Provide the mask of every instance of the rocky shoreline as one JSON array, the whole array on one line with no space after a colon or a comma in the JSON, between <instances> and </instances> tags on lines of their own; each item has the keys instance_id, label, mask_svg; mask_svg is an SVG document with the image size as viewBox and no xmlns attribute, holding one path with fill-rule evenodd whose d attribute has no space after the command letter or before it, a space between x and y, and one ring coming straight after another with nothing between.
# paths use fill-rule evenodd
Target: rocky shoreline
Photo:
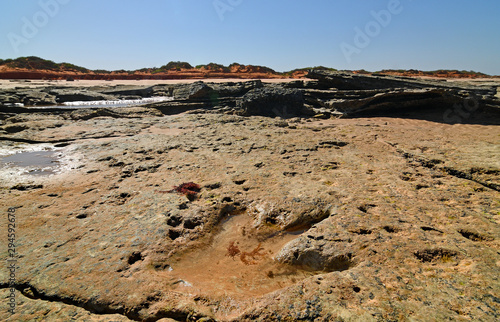
<instances>
[{"instance_id":1,"label":"rocky shoreline","mask_svg":"<svg viewBox=\"0 0 500 322\"><path fill-rule=\"evenodd\" d=\"M11 286L15 288L16 314L0 311L0 318L7 321L45 319L54 320L131 321L279 321L498 320L500 316L499 250L500 226L500 100L497 93L498 84L423 80L414 78L311 71L305 80L271 84L260 81L148 85L116 85L84 87L48 86L0 90L0 151L57 151L60 156L52 175L8 174L16 165L3 164L0 204L4 210L16 208L18 268L13 285L9 285L9 271L0 269L0 298L7 304ZM128 107L84 108L59 107L63 102L142 99L151 97L172 97L167 101ZM6 260L9 252L2 247L2 260ZM7 231L7 220L1 220L2 231Z\"/></svg>"},{"instance_id":2,"label":"rocky shoreline","mask_svg":"<svg viewBox=\"0 0 500 322\"><path fill-rule=\"evenodd\" d=\"M158 97L171 97L173 101L146 106L170 114L199 108L212 112L231 111L239 115L254 115L287 117L300 116L312 116L317 114L349 116L399 113L410 110L453 108L457 104L468 104L462 114L481 107L496 110L499 105L498 85L484 85L467 82L448 82L440 80L427 80L381 75L377 76L315 70L308 74L309 81L300 80L283 83L265 83L259 80L241 82L209 83L198 81L188 84L174 84L149 86L119 85L84 87L56 86L4 89L0 91L0 111L6 113L13 111L18 113L24 110L11 108L29 106L33 112L37 106L52 107L57 111L57 105L77 101L94 101L137 100Z\"/></svg>"}]
</instances>

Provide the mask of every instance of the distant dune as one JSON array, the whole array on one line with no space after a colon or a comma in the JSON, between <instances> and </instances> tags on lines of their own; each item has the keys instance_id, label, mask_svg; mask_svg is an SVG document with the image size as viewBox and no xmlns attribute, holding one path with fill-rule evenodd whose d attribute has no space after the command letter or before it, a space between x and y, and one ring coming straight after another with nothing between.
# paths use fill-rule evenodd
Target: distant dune
<instances>
[{"instance_id":1,"label":"distant dune","mask_svg":"<svg viewBox=\"0 0 500 322\"><path fill-rule=\"evenodd\" d=\"M224 79L228 78L243 79L269 79L292 78L301 78L305 76L306 72L300 70L287 73L279 73L267 67L249 65L245 65L234 63L226 67L222 65L211 63L207 65L201 65L194 67L185 62L171 62L158 68L145 68L133 71L121 70L114 71L100 70L93 70L67 63L56 63L36 57L23 57L11 60L0 60L0 79L33 79L102 80L133 80L156 79L160 80L169 79L196 79L219 78Z\"/></svg>"},{"instance_id":2,"label":"distant dune","mask_svg":"<svg viewBox=\"0 0 500 322\"><path fill-rule=\"evenodd\" d=\"M491 76L483 73L471 71L447 70L425 71L411 69L409 70L383 70L376 73L394 76L417 77L427 77L450 78L500 78L500 76ZM358 73L363 73L363 71L355 71ZM369 74L373 74L375 73L365 72Z\"/></svg>"},{"instance_id":3,"label":"distant dune","mask_svg":"<svg viewBox=\"0 0 500 322\"><path fill-rule=\"evenodd\" d=\"M155 80L182 79L270 79L297 78L304 78L310 68L318 69L333 70L335 69L321 66L296 69L286 72L277 72L270 68L263 66L246 65L235 63L228 66L214 63L203 65L193 66L186 62L171 62L158 68L144 68L136 70L118 70L114 71L102 70L92 70L69 63L57 63L34 56L12 59L0 60L0 79L35 79L58 80L144 80L151 79ZM363 70L353 71L359 74L383 74L396 76L417 77L462 78L496 78L500 76L490 76L482 73L471 71L445 70L430 71L410 70L384 70L377 72L371 72Z\"/></svg>"}]
</instances>

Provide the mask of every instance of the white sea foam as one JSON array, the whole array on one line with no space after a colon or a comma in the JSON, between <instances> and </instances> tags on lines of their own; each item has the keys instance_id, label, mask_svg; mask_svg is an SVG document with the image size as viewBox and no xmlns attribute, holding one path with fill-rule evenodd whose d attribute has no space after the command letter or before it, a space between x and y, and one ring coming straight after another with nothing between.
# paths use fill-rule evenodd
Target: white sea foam
<instances>
[{"instance_id":1,"label":"white sea foam","mask_svg":"<svg viewBox=\"0 0 500 322\"><path fill-rule=\"evenodd\" d=\"M68 109L96 107L124 107L137 105L141 105L160 102L169 101L173 100L175 97L163 96L158 96L156 97L152 97L139 99L129 100L109 100L87 101L79 101L65 102L61 105L43 106L31 106L26 108L46 109L53 108L68 108ZM25 105L16 103L16 107L22 107ZM15 106L11 104L10 106L14 107Z\"/></svg>"},{"instance_id":2,"label":"white sea foam","mask_svg":"<svg viewBox=\"0 0 500 322\"><path fill-rule=\"evenodd\" d=\"M132 100L111 100L89 101L79 101L67 102L63 103L63 105L72 107L79 106L124 106L137 105L153 103L173 100L173 97L160 96L156 97L152 97Z\"/></svg>"}]
</instances>

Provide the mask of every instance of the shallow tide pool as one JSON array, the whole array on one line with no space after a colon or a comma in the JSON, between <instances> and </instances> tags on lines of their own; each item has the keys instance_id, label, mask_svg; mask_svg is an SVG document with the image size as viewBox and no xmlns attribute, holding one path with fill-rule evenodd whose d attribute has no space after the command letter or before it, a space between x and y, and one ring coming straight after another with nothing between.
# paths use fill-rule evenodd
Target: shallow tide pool
<instances>
[{"instance_id":1,"label":"shallow tide pool","mask_svg":"<svg viewBox=\"0 0 500 322\"><path fill-rule=\"evenodd\" d=\"M23 170L23 174L34 175L49 175L55 173L59 166L61 154L59 151L49 150L45 150L41 151L32 151L22 152L0 158L0 168L19 168Z\"/></svg>"}]
</instances>

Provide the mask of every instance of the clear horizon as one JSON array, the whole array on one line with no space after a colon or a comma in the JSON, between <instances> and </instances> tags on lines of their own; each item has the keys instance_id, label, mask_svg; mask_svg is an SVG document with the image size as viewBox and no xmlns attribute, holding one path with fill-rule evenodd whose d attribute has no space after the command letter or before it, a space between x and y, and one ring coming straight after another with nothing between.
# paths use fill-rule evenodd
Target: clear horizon
<instances>
[{"instance_id":1,"label":"clear horizon","mask_svg":"<svg viewBox=\"0 0 500 322\"><path fill-rule=\"evenodd\" d=\"M3 1L0 5L0 40L0 59L35 56L59 62L67 62L91 69L126 70L161 66L171 61L185 61L194 66L211 62L226 65L236 63L267 66L279 72L320 65L338 69L378 71L383 69L456 70L471 70L492 75L500 75L500 42L496 41L500 27L500 1L482 1L481 5L465 0L445 0L437 2L428 0L338 1L317 0L312 4L301 1L225 0L196 1L190 0L143 1L117 0L102 1L56 0Z\"/></svg>"}]
</instances>

